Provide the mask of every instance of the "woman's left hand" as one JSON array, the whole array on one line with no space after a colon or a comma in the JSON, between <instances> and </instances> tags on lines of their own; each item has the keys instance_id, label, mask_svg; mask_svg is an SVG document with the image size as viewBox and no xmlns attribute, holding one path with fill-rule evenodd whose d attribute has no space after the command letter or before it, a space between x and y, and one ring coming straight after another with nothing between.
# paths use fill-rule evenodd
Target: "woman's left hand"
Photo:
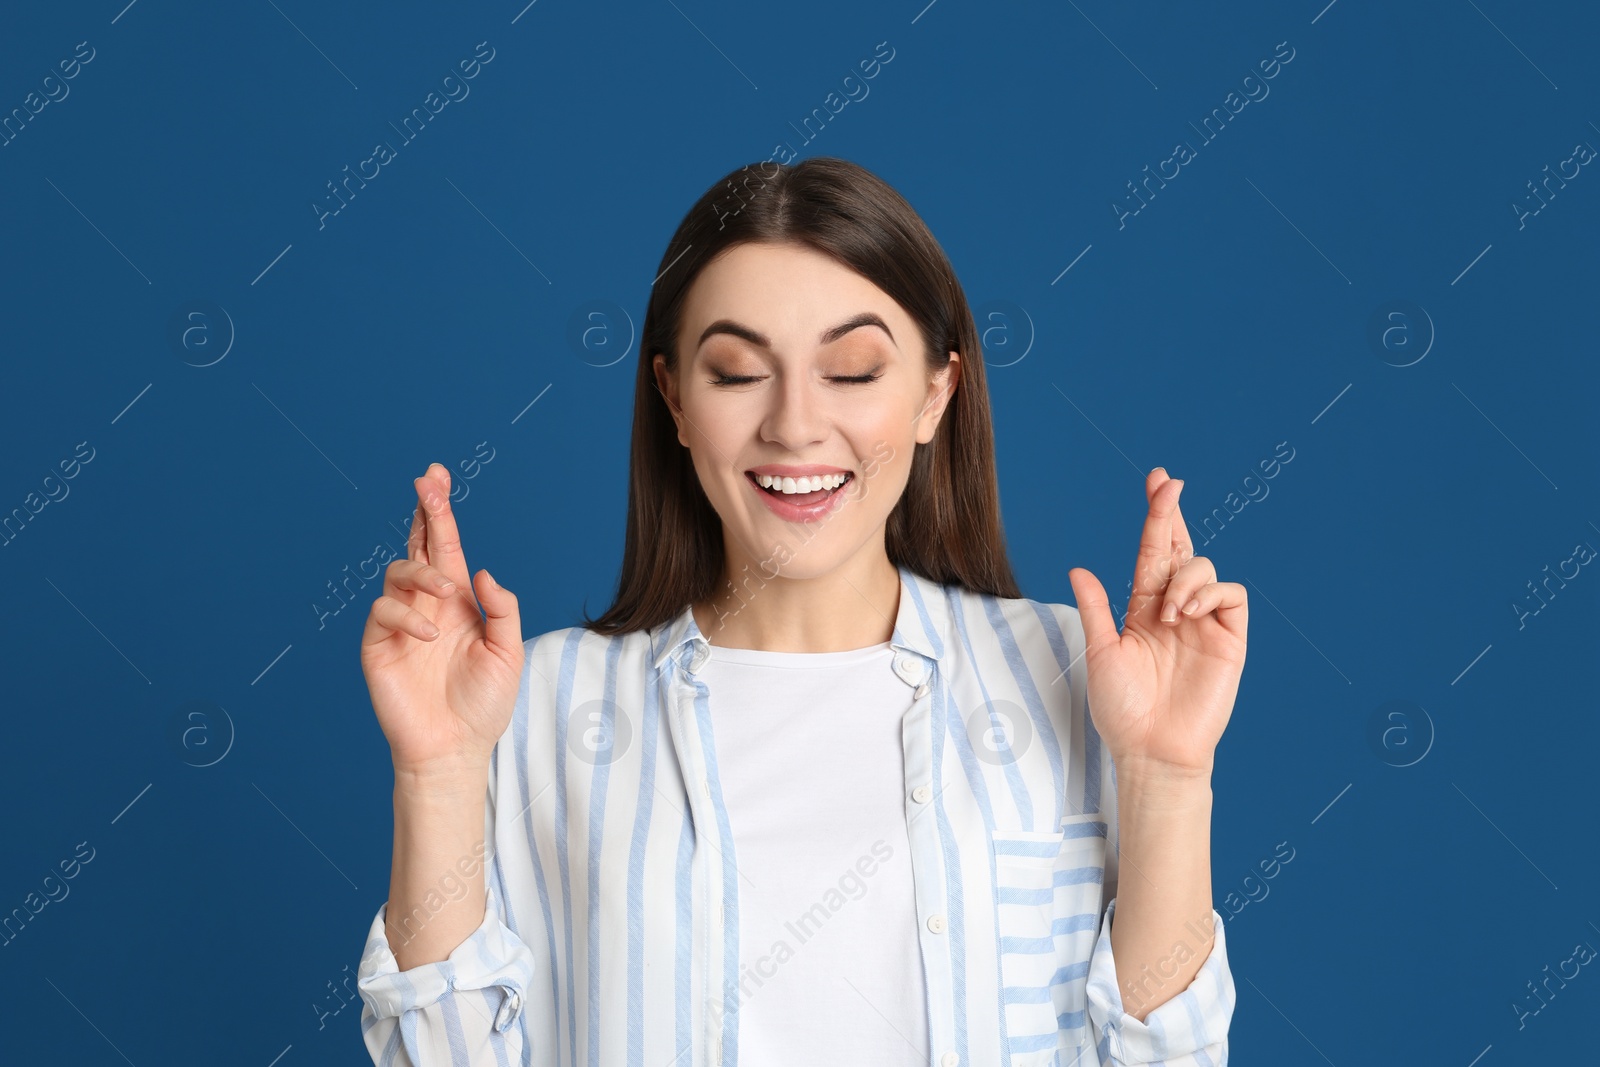
<instances>
[{"instance_id":1,"label":"woman's left hand","mask_svg":"<svg viewBox=\"0 0 1600 1067\"><path fill-rule=\"evenodd\" d=\"M1146 478L1148 509L1137 556L1131 596L1124 627L1119 635L1103 584L1084 567L1068 570L1085 632L1089 712L1116 765L1176 777L1206 777L1211 773L1215 748L1232 713L1245 658L1247 615L1246 589L1238 583L1218 582L1211 561L1196 555L1177 502L1183 484L1157 467Z\"/></svg>"}]
</instances>

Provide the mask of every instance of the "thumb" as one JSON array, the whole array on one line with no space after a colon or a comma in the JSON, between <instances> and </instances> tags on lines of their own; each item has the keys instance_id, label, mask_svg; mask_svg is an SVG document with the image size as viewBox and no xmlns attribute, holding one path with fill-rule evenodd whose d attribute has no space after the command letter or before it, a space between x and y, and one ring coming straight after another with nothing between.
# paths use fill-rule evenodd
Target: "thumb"
<instances>
[{"instance_id":1,"label":"thumb","mask_svg":"<svg viewBox=\"0 0 1600 1067\"><path fill-rule=\"evenodd\" d=\"M1086 649L1092 649L1109 644L1116 644L1120 638L1114 617L1111 613L1107 594L1099 580L1086 568L1078 567L1069 570L1068 574L1078 605L1081 622L1085 633Z\"/></svg>"},{"instance_id":2,"label":"thumb","mask_svg":"<svg viewBox=\"0 0 1600 1067\"><path fill-rule=\"evenodd\" d=\"M497 651L512 656L520 656L522 649L519 603L515 594L496 583L487 569L481 569L474 578L475 589L486 616L485 643Z\"/></svg>"}]
</instances>

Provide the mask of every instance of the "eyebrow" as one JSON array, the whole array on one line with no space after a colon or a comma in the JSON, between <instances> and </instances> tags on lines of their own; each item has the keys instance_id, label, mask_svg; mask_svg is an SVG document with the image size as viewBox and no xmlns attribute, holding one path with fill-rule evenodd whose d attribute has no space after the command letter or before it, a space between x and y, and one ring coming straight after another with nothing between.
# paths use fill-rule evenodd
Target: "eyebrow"
<instances>
[{"instance_id":1,"label":"eyebrow","mask_svg":"<svg viewBox=\"0 0 1600 1067\"><path fill-rule=\"evenodd\" d=\"M720 319L708 325L697 342L697 348L704 345L705 341L714 334L726 334L738 337L754 345L770 350L771 342L765 335L745 325L729 319ZM869 312L862 312L822 332L818 338L819 345L828 345L854 330L866 326L877 326L894 341L893 333L879 315Z\"/></svg>"}]
</instances>

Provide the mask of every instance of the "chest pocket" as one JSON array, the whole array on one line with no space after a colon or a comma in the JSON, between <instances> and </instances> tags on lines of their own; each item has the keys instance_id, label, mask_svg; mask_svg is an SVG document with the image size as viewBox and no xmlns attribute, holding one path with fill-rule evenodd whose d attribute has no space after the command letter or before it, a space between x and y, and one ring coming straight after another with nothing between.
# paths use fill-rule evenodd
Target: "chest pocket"
<instances>
[{"instance_id":1,"label":"chest pocket","mask_svg":"<svg viewBox=\"0 0 1600 1067\"><path fill-rule=\"evenodd\" d=\"M994 853L1002 992L1011 1067L1051 1067L1072 1062L1072 1053L1094 1042L1086 1018L1086 979L1103 909L1102 889L1107 841L1104 815L1098 813L1064 817L1061 829L1055 832L995 831L991 834ZM1080 1063L1098 1062L1092 1056Z\"/></svg>"}]
</instances>

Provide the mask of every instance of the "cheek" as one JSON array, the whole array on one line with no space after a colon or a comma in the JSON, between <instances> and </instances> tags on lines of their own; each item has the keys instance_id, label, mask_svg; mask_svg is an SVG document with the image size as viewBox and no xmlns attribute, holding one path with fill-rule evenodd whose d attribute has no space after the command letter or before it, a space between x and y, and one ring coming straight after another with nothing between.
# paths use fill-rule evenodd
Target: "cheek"
<instances>
[{"instance_id":1,"label":"cheek","mask_svg":"<svg viewBox=\"0 0 1600 1067\"><path fill-rule=\"evenodd\" d=\"M869 508L886 516L903 494L909 481L911 450L912 445L902 442L892 446L881 444L879 453L873 454L864 466L869 475L863 491L867 498Z\"/></svg>"},{"instance_id":2,"label":"cheek","mask_svg":"<svg viewBox=\"0 0 1600 1067\"><path fill-rule=\"evenodd\" d=\"M703 438L699 438L692 451L695 469L703 490L712 502L720 507L723 502L739 492L738 481L725 456L735 453L720 451Z\"/></svg>"},{"instance_id":3,"label":"cheek","mask_svg":"<svg viewBox=\"0 0 1600 1067\"><path fill-rule=\"evenodd\" d=\"M701 469L714 469L719 462L725 468L747 450L756 426L749 412L741 410L738 404L717 403L715 396L709 397L693 397L683 408L685 435Z\"/></svg>"},{"instance_id":4,"label":"cheek","mask_svg":"<svg viewBox=\"0 0 1600 1067\"><path fill-rule=\"evenodd\" d=\"M850 438L864 473L877 482L890 486L903 486L910 474L910 461L917 445L917 409L907 403L892 403L875 412Z\"/></svg>"},{"instance_id":5,"label":"cheek","mask_svg":"<svg viewBox=\"0 0 1600 1067\"><path fill-rule=\"evenodd\" d=\"M756 431L747 414L739 411L735 405L714 403L703 400L684 408L686 436L691 459L703 491L719 512L729 503L738 501L745 480L740 459L750 454Z\"/></svg>"},{"instance_id":6,"label":"cheek","mask_svg":"<svg viewBox=\"0 0 1600 1067\"><path fill-rule=\"evenodd\" d=\"M859 433L851 442L860 468L856 497L872 499L874 506L889 507L903 489L909 478L910 462L915 446L914 424L897 412Z\"/></svg>"}]
</instances>

